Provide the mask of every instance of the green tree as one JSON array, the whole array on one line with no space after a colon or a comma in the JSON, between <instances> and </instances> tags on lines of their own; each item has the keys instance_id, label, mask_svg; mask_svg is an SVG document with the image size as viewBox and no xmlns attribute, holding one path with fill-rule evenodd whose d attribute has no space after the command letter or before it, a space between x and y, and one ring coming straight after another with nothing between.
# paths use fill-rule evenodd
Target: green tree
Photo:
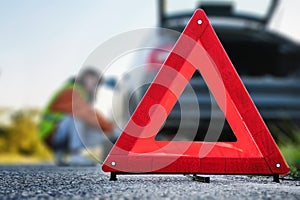
<instances>
[{"instance_id":1,"label":"green tree","mask_svg":"<svg viewBox=\"0 0 300 200\"><path fill-rule=\"evenodd\" d=\"M11 123L7 131L7 136L5 137L7 145L6 150L11 153L15 153L24 155L29 156L37 156L43 159L48 159L52 156L50 152L38 137L37 130L37 124L39 111L34 109L30 109L28 110L19 110L15 112L11 116Z\"/></svg>"}]
</instances>

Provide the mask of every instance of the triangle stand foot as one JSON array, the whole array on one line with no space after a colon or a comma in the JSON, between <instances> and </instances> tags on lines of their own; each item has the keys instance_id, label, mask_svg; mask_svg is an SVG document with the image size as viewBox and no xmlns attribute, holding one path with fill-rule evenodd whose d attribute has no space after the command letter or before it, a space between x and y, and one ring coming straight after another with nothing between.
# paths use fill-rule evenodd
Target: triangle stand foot
<instances>
[{"instance_id":1,"label":"triangle stand foot","mask_svg":"<svg viewBox=\"0 0 300 200\"><path fill-rule=\"evenodd\" d=\"M110 179L108 180L113 181L117 181L117 174L113 172L111 172L110 175Z\"/></svg>"},{"instance_id":2,"label":"triangle stand foot","mask_svg":"<svg viewBox=\"0 0 300 200\"><path fill-rule=\"evenodd\" d=\"M280 183L279 176L279 174L274 174L273 177L273 182Z\"/></svg>"},{"instance_id":3,"label":"triangle stand foot","mask_svg":"<svg viewBox=\"0 0 300 200\"><path fill-rule=\"evenodd\" d=\"M199 176L196 174L191 175L185 174L184 176L188 177L189 178L193 181L195 181L205 183L210 183L210 177L207 177Z\"/></svg>"}]
</instances>

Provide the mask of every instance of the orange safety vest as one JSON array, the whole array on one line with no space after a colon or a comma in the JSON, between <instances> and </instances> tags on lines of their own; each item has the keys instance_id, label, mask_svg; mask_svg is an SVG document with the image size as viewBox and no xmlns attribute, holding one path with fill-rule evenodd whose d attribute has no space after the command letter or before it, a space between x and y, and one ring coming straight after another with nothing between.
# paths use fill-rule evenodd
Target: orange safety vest
<instances>
[{"instance_id":1,"label":"orange safety vest","mask_svg":"<svg viewBox=\"0 0 300 200\"><path fill-rule=\"evenodd\" d=\"M43 140L46 140L55 130L60 121L66 116L66 113L61 112L57 111L53 111L50 109L55 100L66 90L71 89L77 90L84 99L88 99L88 94L77 82L76 85L74 80L70 80L72 81L69 81L60 88L51 99L50 101L42 113L40 123L39 121L38 130L39 138Z\"/></svg>"}]
</instances>

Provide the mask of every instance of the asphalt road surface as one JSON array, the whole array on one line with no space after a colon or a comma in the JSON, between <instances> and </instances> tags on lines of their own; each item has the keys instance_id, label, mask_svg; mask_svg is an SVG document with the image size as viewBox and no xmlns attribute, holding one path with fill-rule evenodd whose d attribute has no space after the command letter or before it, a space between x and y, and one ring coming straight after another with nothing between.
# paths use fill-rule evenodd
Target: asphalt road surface
<instances>
[{"instance_id":1,"label":"asphalt road surface","mask_svg":"<svg viewBox=\"0 0 300 200\"><path fill-rule=\"evenodd\" d=\"M158 199L240 199L300 199L300 181L282 181L279 183L274 183L272 177L250 176L226 176L222 175L216 176L210 176L212 182L208 183L195 182L182 175L122 175L118 176L118 181L109 181L109 174L104 174L101 170L100 166L84 168L85 167L67 167L45 166L0 166L0 199L51 199L55 198L64 199Z\"/></svg>"}]
</instances>

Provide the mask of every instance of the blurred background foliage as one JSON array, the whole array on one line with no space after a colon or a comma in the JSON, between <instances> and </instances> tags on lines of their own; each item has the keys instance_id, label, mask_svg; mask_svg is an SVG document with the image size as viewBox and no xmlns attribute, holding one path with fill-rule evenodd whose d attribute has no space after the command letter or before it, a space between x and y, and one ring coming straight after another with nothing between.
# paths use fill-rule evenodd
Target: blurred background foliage
<instances>
[{"instance_id":1,"label":"blurred background foliage","mask_svg":"<svg viewBox=\"0 0 300 200\"><path fill-rule=\"evenodd\" d=\"M0 163L24 163L45 162L50 161L52 157L52 153L51 152L38 137L37 131L37 127L39 116L40 111L37 109L26 109L14 111L10 111L7 109L1 109L0 112L1 117L7 116L5 122L0 124Z\"/></svg>"},{"instance_id":2,"label":"blurred background foliage","mask_svg":"<svg viewBox=\"0 0 300 200\"><path fill-rule=\"evenodd\" d=\"M275 122L269 124L269 128L275 139L277 144L290 167L293 168L300 169L300 129L299 125L300 123L293 120L283 120Z\"/></svg>"}]
</instances>

